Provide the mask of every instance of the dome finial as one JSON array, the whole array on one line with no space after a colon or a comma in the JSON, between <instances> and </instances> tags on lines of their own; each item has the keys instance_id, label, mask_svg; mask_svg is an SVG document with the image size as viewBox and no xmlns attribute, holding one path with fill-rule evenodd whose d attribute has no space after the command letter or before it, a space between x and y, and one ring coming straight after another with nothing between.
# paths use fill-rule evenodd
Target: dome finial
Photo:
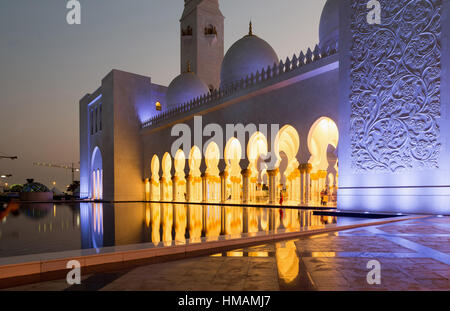
<instances>
[{"instance_id":1,"label":"dome finial","mask_svg":"<svg viewBox=\"0 0 450 311\"><path fill-rule=\"evenodd\" d=\"M250 21L249 26L249 34L247 35L252 36L253 36L252 23L251 19Z\"/></svg>"}]
</instances>

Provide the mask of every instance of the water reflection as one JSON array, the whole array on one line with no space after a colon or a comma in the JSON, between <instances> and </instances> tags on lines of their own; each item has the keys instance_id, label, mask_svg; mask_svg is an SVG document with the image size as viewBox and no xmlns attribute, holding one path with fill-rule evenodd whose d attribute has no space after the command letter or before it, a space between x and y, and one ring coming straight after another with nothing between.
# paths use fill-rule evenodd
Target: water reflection
<instances>
[{"instance_id":1,"label":"water reflection","mask_svg":"<svg viewBox=\"0 0 450 311\"><path fill-rule=\"evenodd\" d=\"M261 232L270 233L297 231L306 226L317 228L336 221L335 217L314 216L313 211L289 209L254 207L228 207L212 205L191 205L167 203L121 204L84 203L71 205L67 204L28 204L22 205L12 202L0 208L0 257L12 256L80 249L98 249L102 247L150 242L156 245L169 245L189 242L193 243L218 240L221 235L227 239L238 238L244 235L254 235Z\"/></svg>"},{"instance_id":2,"label":"water reflection","mask_svg":"<svg viewBox=\"0 0 450 311\"><path fill-rule=\"evenodd\" d=\"M93 248L97 249L104 246L103 234L104 236L103 213L103 204L99 203L84 203L80 205L81 227L81 245L82 249Z\"/></svg>"},{"instance_id":3,"label":"water reflection","mask_svg":"<svg viewBox=\"0 0 450 311\"><path fill-rule=\"evenodd\" d=\"M297 249L294 241L287 241L289 242L276 243L276 253L275 253L278 272L280 278L287 284L288 284L296 280L299 274L299 258L297 253Z\"/></svg>"},{"instance_id":4,"label":"water reflection","mask_svg":"<svg viewBox=\"0 0 450 311\"><path fill-rule=\"evenodd\" d=\"M320 216L313 215L313 211L307 210L262 208L252 207L228 207L208 205L189 205L165 203L147 203L145 214L145 222L150 231L147 235L154 244L162 243L170 246L172 242L185 243L188 239L191 243L200 242L203 237L208 241L218 240L221 235L230 238L238 238L244 234L254 234L260 232L294 232L306 227L322 228L325 224L336 223L336 217Z\"/></svg>"}]
</instances>

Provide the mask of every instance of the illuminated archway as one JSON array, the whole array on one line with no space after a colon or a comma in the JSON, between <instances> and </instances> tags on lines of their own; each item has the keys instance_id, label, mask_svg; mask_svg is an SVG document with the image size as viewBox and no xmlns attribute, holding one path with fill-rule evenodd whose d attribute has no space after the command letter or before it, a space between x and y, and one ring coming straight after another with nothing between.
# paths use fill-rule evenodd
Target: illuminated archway
<instances>
[{"instance_id":1,"label":"illuminated archway","mask_svg":"<svg viewBox=\"0 0 450 311\"><path fill-rule=\"evenodd\" d=\"M186 187L185 171L186 160L184 152L182 150L178 150L175 156L174 162L175 170L175 176L174 181L176 184L174 188L174 194L173 192L174 200L174 201L179 202L184 201L185 199Z\"/></svg>"},{"instance_id":2,"label":"illuminated archway","mask_svg":"<svg viewBox=\"0 0 450 311\"><path fill-rule=\"evenodd\" d=\"M227 191L226 198L230 193L232 201L240 201L241 185L242 181L241 170L240 162L242 154L242 149L239 140L233 137L227 143L225 148L224 157L226 165L225 171L227 172Z\"/></svg>"},{"instance_id":3,"label":"illuminated archway","mask_svg":"<svg viewBox=\"0 0 450 311\"><path fill-rule=\"evenodd\" d=\"M220 201L220 185L219 170L218 166L220 159L220 150L218 146L215 142L211 142L207 147L205 153L206 172L205 176L206 180L206 189L203 190L207 192L205 197L208 202L214 201Z\"/></svg>"},{"instance_id":4,"label":"illuminated archway","mask_svg":"<svg viewBox=\"0 0 450 311\"><path fill-rule=\"evenodd\" d=\"M150 190L150 197L151 201L159 201L160 199L160 179L159 175L160 165L159 157L155 154L152 159L151 162L151 169Z\"/></svg>"},{"instance_id":5,"label":"illuminated archway","mask_svg":"<svg viewBox=\"0 0 450 311\"><path fill-rule=\"evenodd\" d=\"M201 165L202 157L200 149L196 146L193 146L190 152L188 161L190 170L188 179L187 183L189 183L188 188L189 186L189 192L187 197L188 201L193 202L200 202L202 198L202 191L201 182L202 184L200 167Z\"/></svg>"},{"instance_id":6,"label":"illuminated archway","mask_svg":"<svg viewBox=\"0 0 450 311\"><path fill-rule=\"evenodd\" d=\"M249 202L257 202L257 190L258 183L262 185L263 178L263 173L267 171L267 166L262 159L267 156L268 150L268 146L266 137L260 132L255 132L250 138L247 147L247 155L249 163L248 169L249 171Z\"/></svg>"},{"instance_id":7,"label":"illuminated archway","mask_svg":"<svg viewBox=\"0 0 450 311\"><path fill-rule=\"evenodd\" d=\"M162 160L162 169L163 175L161 179L161 189L162 187L161 195L162 193L161 201L172 201L173 197L172 196L172 182L171 178L172 178L171 172L172 166L172 159L169 153L165 153Z\"/></svg>"},{"instance_id":8,"label":"illuminated archway","mask_svg":"<svg viewBox=\"0 0 450 311\"><path fill-rule=\"evenodd\" d=\"M277 158L276 167L280 169L279 176L277 176L277 186L280 185L281 187L286 186L286 191L287 199L294 202L294 205L300 201L300 178L299 163L296 158L300 145L300 141L298 133L296 129L290 125L286 125L280 129L275 139L274 150ZM287 161L282 165L283 158L282 154ZM277 195L279 196L279 191L277 191Z\"/></svg>"},{"instance_id":9,"label":"illuminated archway","mask_svg":"<svg viewBox=\"0 0 450 311\"><path fill-rule=\"evenodd\" d=\"M312 165L311 182L311 193L313 201L318 202L320 201L320 193L328 187L329 188L334 188L337 183L337 161L336 150L338 146L339 138L339 132L336 123L331 119L327 117L321 117L311 127L308 137L308 146L311 156L308 163ZM334 185L329 185L328 183L330 179L329 174L333 174L333 179ZM329 195L330 189L328 189L328 193Z\"/></svg>"},{"instance_id":10,"label":"illuminated archway","mask_svg":"<svg viewBox=\"0 0 450 311\"><path fill-rule=\"evenodd\" d=\"M161 204L159 203L152 203L150 204L151 224L151 241L156 245L160 243L161 239L160 231L161 223Z\"/></svg>"},{"instance_id":11,"label":"illuminated archway","mask_svg":"<svg viewBox=\"0 0 450 311\"><path fill-rule=\"evenodd\" d=\"M241 207L231 207L226 206L222 207L224 211L224 233L227 235L240 235L243 231L243 217L245 212L246 214L247 210L246 208L245 210Z\"/></svg>"},{"instance_id":12,"label":"illuminated archway","mask_svg":"<svg viewBox=\"0 0 450 311\"><path fill-rule=\"evenodd\" d=\"M103 199L103 176L102 157L101 150L96 146L92 154L91 163L91 198L97 200Z\"/></svg>"}]
</instances>

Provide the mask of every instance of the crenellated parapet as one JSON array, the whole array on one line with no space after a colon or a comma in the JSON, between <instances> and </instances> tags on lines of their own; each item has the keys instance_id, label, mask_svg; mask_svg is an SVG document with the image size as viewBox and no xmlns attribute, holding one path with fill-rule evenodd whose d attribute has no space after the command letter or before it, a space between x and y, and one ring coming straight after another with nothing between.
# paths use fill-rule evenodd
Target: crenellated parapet
<instances>
[{"instance_id":1,"label":"crenellated parapet","mask_svg":"<svg viewBox=\"0 0 450 311\"><path fill-rule=\"evenodd\" d=\"M309 47L306 53L300 52L299 56L294 54L292 58L287 57L285 61L280 60L280 62L257 71L225 87L213 90L213 91L193 99L185 103L161 113L142 123L142 129L155 126L164 121L172 118L178 115L189 112L200 107L208 105L231 96L237 92L271 80L276 81L274 80L287 73L302 69L320 60L336 54L338 51L338 43L322 49L321 50L317 44L312 51Z\"/></svg>"}]
</instances>

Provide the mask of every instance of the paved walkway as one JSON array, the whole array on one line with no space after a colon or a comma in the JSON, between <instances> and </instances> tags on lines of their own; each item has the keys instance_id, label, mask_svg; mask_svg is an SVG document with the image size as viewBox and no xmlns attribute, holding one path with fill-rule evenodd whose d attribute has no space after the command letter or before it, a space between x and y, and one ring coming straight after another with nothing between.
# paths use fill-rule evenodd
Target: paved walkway
<instances>
[{"instance_id":1,"label":"paved walkway","mask_svg":"<svg viewBox=\"0 0 450 311\"><path fill-rule=\"evenodd\" d=\"M317 235L283 242L263 245L241 249L221 254L138 267L130 270L110 273L100 273L83 277L82 285L68 286L64 280L48 282L13 288L13 290L207 290L352 290L450 290L450 217L430 217L421 219ZM381 263L381 285L369 285L366 280L368 272L367 263L374 259Z\"/></svg>"}]
</instances>

